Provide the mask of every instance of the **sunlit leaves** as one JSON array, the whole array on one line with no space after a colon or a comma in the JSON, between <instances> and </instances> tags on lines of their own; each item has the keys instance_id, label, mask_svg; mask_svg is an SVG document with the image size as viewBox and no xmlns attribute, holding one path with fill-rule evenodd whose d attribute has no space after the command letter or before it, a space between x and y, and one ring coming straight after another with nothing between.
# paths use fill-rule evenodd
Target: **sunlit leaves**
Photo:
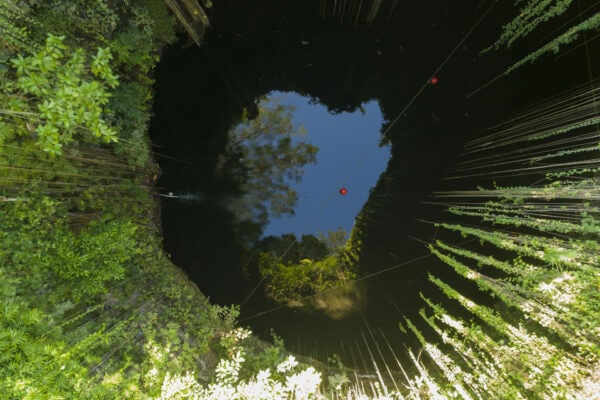
<instances>
[{"instance_id":1,"label":"sunlit leaves","mask_svg":"<svg viewBox=\"0 0 600 400\"><path fill-rule=\"evenodd\" d=\"M113 58L109 48L99 48L96 55L92 57L91 69L92 73L97 77L105 81L107 85L111 88L115 88L118 84L117 78L112 72L110 66L110 62Z\"/></svg>"},{"instance_id":2,"label":"sunlit leaves","mask_svg":"<svg viewBox=\"0 0 600 400\"><path fill-rule=\"evenodd\" d=\"M579 24L572 27L562 34L558 36L535 51L531 53L507 69L505 75L509 73L523 65L533 62L541 56L548 53L555 54L559 52L562 46L569 44L578 39L580 34L586 31L592 30L600 28L600 13L596 13L596 14L587 19Z\"/></svg>"},{"instance_id":3,"label":"sunlit leaves","mask_svg":"<svg viewBox=\"0 0 600 400\"><path fill-rule=\"evenodd\" d=\"M497 49L503 46L509 48L517 41L526 37L544 23L565 13L573 3L573 0L529 0L521 2L522 6L516 17L511 21L504 25L503 30L500 36L493 45L484 50ZM548 54L556 54L561 51L564 46L572 43L579 39L580 35L587 31L600 29L600 13L596 13L584 20L574 24L572 19L563 26L569 25L565 31L534 51L530 53L508 68L504 73L505 75L526 64L533 62L543 55Z\"/></svg>"},{"instance_id":4,"label":"sunlit leaves","mask_svg":"<svg viewBox=\"0 0 600 400\"><path fill-rule=\"evenodd\" d=\"M113 74L109 64L112 57L109 48L99 48L92 60L88 72L86 52L82 49L70 50L64 43L64 37L49 34L44 48L37 53L26 57L20 54L11 61L17 76L16 86L12 92L5 95L3 101L7 110L6 115L14 117L9 119L17 126L18 131L24 128L35 135L37 144L43 150L52 155L62 154L62 146L73 141L75 136L80 136L89 141L101 140L108 143L117 141L117 134L104 120L105 109L109 98L108 88L115 88L118 84L117 77ZM24 119L20 113L25 112L31 113ZM15 99L24 99L28 99L17 104ZM90 79L90 75L99 79Z\"/></svg>"},{"instance_id":5,"label":"sunlit leaves","mask_svg":"<svg viewBox=\"0 0 600 400\"><path fill-rule=\"evenodd\" d=\"M493 48L497 49L503 45L505 45L510 48L515 41L526 36L541 24L551 19L564 13L574 0L527 0L519 11L519 15L503 27L503 31L499 39L494 43Z\"/></svg>"}]
</instances>

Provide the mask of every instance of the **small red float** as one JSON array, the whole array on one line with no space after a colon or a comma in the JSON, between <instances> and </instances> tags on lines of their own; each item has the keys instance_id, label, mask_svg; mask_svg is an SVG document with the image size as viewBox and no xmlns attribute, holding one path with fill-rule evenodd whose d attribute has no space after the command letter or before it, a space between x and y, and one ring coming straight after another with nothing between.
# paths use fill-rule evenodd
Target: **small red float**
<instances>
[{"instance_id":1,"label":"small red float","mask_svg":"<svg viewBox=\"0 0 600 400\"><path fill-rule=\"evenodd\" d=\"M343 187L339 189L339 193L342 195L346 195L348 192L348 190L344 187Z\"/></svg>"},{"instance_id":2,"label":"small red float","mask_svg":"<svg viewBox=\"0 0 600 400\"><path fill-rule=\"evenodd\" d=\"M439 81L439 79L438 78L434 76L434 77L431 78L429 82L430 82L430 84L434 85L438 83Z\"/></svg>"}]
</instances>

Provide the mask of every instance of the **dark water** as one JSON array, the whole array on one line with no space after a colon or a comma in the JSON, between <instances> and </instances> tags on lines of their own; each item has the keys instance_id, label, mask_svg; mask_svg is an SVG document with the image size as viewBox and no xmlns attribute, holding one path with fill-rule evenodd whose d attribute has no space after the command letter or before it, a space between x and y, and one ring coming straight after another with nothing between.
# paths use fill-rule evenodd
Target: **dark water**
<instances>
[{"instance_id":1,"label":"dark water","mask_svg":"<svg viewBox=\"0 0 600 400\"><path fill-rule=\"evenodd\" d=\"M165 249L213 302L224 304L242 303L255 285L257 277L243 278L241 254L247 239L259 235L251 226L238 226L223 204L240 193L234 176L215 172L219 154L225 150L228 129L237 123L244 107L255 113L255 99L272 91L295 92L313 99L333 112L356 111L361 104L376 99L388 124L412 101L411 105L386 134L391 143L391 157L384 176L373 190L366 205L372 212L363 222L360 276L396 267L359 283L365 301L352 315L335 320L320 312L284 308L256 316L275 307L258 292L242 307L242 321L265 338L271 328L284 339L291 350L323 358L335 351L348 364L364 367L360 353L366 354L363 337L376 337L383 347L387 338L394 351L402 354L404 347L417 345L397 327L402 314L417 322L421 291L435 300L443 300L426 278L430 270L464 293L484 303L492 303L472 285L451 274L450 269L428 256L425 245L417 240L430 241L437 232L417 219L436 220L438 212L422 203L434 189L455 188L442 180L443 170L455 162L465 142L522 107L587 80L583 47L562 58L548 56L499 80L471 98L465 96L498 75L555 27L549 26L512 50L478 54L493 41L511 15L511 4L498 4L462 45L457 46L492 2L488 1L441 1L385 2L373 24L320 16L320 4L313 1L218 1L211 12L212 25L201 48L185 45L185 40L166 51L157 71L156 99L151 131L157 152L171 158L158 157L163 173L159 183L164 192L198 194L198 201L164 199L162 210ZM456 47L456 51L437 75L440 83L426 87L415 99L415 94ZM468 182L469 189L479 182Z\"/></svg>"}]
</instances>

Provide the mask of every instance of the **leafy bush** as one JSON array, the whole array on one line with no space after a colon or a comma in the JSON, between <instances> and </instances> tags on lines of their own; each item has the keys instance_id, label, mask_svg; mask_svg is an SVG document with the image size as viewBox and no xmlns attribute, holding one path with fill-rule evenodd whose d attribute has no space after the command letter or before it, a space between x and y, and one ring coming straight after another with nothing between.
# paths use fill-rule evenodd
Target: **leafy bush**
<instances>
[{"instance_id":1,"label":"leafy bush","mask_svg":"<svg viewBox=\"0 0 600 400\"><path fill-rule=\"evenodd\" d=\"M104 109L109 97L108 88L115 88L118 82L109 65L112 56L109 48L98 48L96 55L89 61L84 49L70 50L64 43L64 38L49 34L44 48L35 55L25 57L20 54L11 62L16 70L16 82L8 87L9 91L2 99L2 107L13 117L11 123L16 124L15 134L20 135L34 136L39 147L44 151L52 155L59 155L63 146L73 141L74 136L79 135L89 141L100 139L107 143L117 141L116 133L103 119ZM5 141L8 132L5 128L0 134L6 135L0 141Z\"/></svg>"},{"instance_id":2,"label":"leafy bush","mask_svg":"<svg viewBox=\"0 0 600 400\"><path fill-rule=\"evenodd\" d=\"M58 203L47 197L32 195L26 198L20 198L13 202L0 202L0 249L0 266L10 266L11 275L19 280L18 289L25 293L31 293L37 291L50 277L51 247L53 234L62 230L65 222L62 216L64 212Z\"/></svg>"},{"instance_id":3,"label":"leafy bush","mask_svg":"<svg viewBox=\"0 0 600 400\"><path fill-rule=\"evenodd\" d=\"M75 300L80 301L87 297L108 291L105 284L122 279L125 274L125 265L138 251L135 236L137 227L128 221L95 221L86 226L79 236L69 233L63 235L58 242L55 261L52 267L58 276L72 282L72 295Z\"/></svg>"},{"instance_id":4,"label":"leafy bush","mask_svg":"<svg viewBox=\"0 0 600 400\"><path fill-rule=\"evenodd\" d=\"M266 282L266 288L268 296L279 302L300 301L303 297L310 296L341 285L350 281L356 277L352 263L348 263L344 253L340 254L333 254L316 261L308 259L303 259L297 264L284 264L277 259L266 253L262 253L259 262L259 269Z\"/></svg>"}]
</instances>

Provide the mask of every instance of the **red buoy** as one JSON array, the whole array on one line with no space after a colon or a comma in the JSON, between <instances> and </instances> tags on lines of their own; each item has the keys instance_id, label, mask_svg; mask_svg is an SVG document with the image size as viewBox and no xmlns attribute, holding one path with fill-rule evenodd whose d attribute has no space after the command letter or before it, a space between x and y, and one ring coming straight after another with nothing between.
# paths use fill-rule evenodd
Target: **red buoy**
<instances>
[{"instance_id":1,"label":"red buoy","mask_svg":"<svg viewBox=\"0 0 600 400\"><path fill-rule=\"evenodd\" d=\"M339 193L342 195L346 195L348 192L348 190L344 187L343 187L339 189Z\"/></svg>"},{"instance_id":2,"label":"red buoy","mask_svg":"<svg viewBox=\"0 0 600 400\"><path fill-rule=\"evenodd\" d=\"M430 84L434 85L438 83L439 81L439 79L438 78L434 76L434 77L431 78L429 82L430 82Z\"/></svg>"}]
</instances>

